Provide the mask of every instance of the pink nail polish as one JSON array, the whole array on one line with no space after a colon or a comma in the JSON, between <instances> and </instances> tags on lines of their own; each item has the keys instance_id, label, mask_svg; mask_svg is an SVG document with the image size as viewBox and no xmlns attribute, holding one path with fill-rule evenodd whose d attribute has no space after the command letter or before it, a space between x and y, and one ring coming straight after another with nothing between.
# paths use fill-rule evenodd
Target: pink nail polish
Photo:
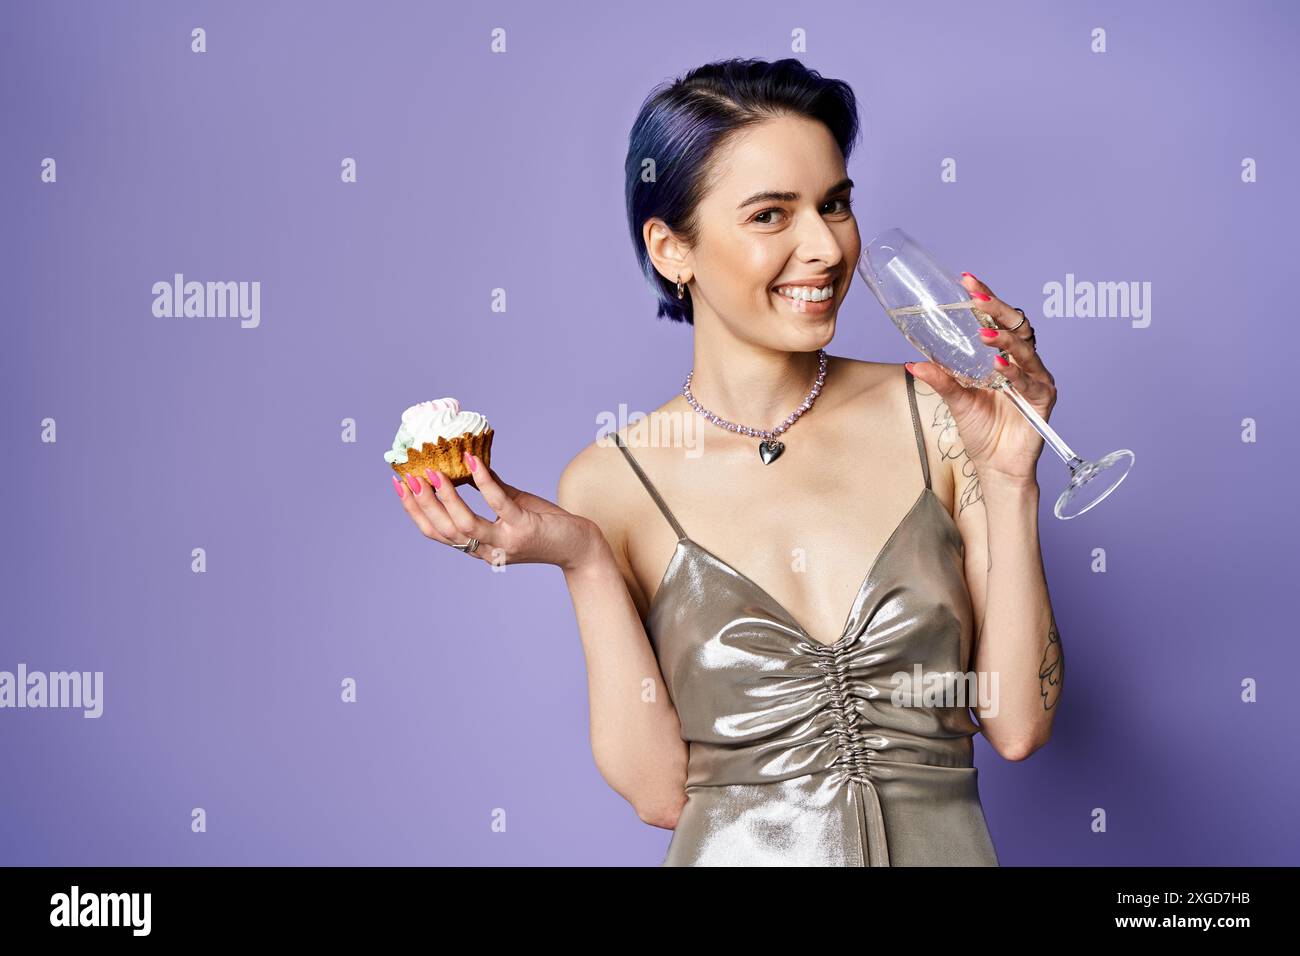
<instances>
[{"instance_id":1,"label":"pink nail polish","mask_svg":"<svg viewBox=\"0 0 1300 956\"><path fill-rule=\"evenodd\" d=\"M471 471L477 471L478 464L476 459L471 453L465 452L465 458Z\"/></svg>"},{"instance_id":2,"label":"pink nail polish","mask_svg":"<svg viewBox=\"0 0 1300 956\"><path fill-rule=\"evenodd\" d=\"M406 478L407 483L415 494L418 495L421 493L421 486L418 477L408 474Z\"/></svg>"},{"instance_id":3,"label":"pink nail polish","mask_svg":"<svg viewBox=\"0 0 1300 956\"><path fill-rule=\"evenodd\" d=\"M990 340L994 338L999 334L997 330L990 329L984 328L986 329L981 329L979 334L987 340Z\"/></svg>"},{"instance_id":4,"label":"pink nail polish","mask_svg":"<svg viewBox=\"0 0 1300 956\"><path fill-rule=\"evenodd\" d=\"M990 301L991 297L982 293L978 292L971 292L972 296L982 301Z\"/></svg>"},{"instance_id":5,"label":"pink nail polish","mask_svg":"<svg viewBox=\"0 0 1300 956\"><path fill-rule=\"evenodd\" d=\"M1000 365L1004 367L1009 366L1010 363L1004 358L1000 355L995 356L995 361Z\"/></svg>"},{"instance_id":6,"label":"pink nail polish","mask_svg":"<svg viewBox=\"0 0 1300 956\"><path fill-rule=\"evenodd\" d=\"M402 482L398 479L396 475L393 475L392 478L396 492L400 498L405 498L405 488Z\"/></svg>"},{"instance_id":7,"label":"pink nail polish","mask_svg":"<svg viewBox=\"0 0 1300 956\"><path fill-rule=\"evenodd\" d=\"M974 275L968 272L963 272L962 275L967 277L976 278Z\"/></svg>"},{"instance_id":8,"label":"pink nail polish","mask_svg":"<svg viewBox=\"0 0 1300 956\"><path fill-rule=\"evenodd\" d=\"M438 472L436 472L430 469L425 469L425 473L431 484L436 490L441 488L441 478Z\"/></svg>"}]
</instances>

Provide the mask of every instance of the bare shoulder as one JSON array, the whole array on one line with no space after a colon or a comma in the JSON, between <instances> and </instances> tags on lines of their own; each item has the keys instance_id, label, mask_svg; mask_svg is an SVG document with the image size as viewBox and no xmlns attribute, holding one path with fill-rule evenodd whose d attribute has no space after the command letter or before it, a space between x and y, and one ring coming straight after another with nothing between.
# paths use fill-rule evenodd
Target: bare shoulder
<instances>
[{"instance_id":1,"label":"bare shoulder","mask_svg":"<svg viewBox=\"0 0 1300 956\"><path fill-rule=\"evenodd\" d=\"M569 512L583 516L596 523L609 543L630 585L635 586L627 553L627 540L642 505L638 496L644 494L634 472L615 439L615 433L630 447L639 447L643 441L641 433L646 427L646 418L618 430L606 433L581 449L563 469L557 488L557 504Z\"/></svg>"},{"instance_id":2,"label":"bare shoulder","mask_svg":"<svg viewBox=\"0 0 1300 956\"><path fill-rule=\"evenodd\" d=\"M832 355L828 357L827 378L834 379L837 384L834 406L855 416L860 415L866 406L875 402L879 408L879 399L888 397L889 384L901 381L902 366ZM821 402L830 397L829 393Z\"/></svg>"},{"instance_id":3,"label":"bare shoulder","mask_svg":"<svg viewBox=\"0 0 1300 956\"><path fill-rule=\"evenodd\" d=\"M945 491L941 496L949 505L954 518L960 518L963 512L981 501L980 486L975 466L966 453L964 445L947 403L928 385L919 379L914 379L917 406L931 462L945 468L945 474L932 476L938 494L942 482Z\"/></svg>"},{"instance_id":4,"label":"bare shoulder","mask_svg":"<svg viewBox=\"0 0 1300 956\"><path fill-rule=\"evenodd\" d=\"M946 402L923 381L913 378L918 416L931 474L932 489L956 519L965 508L980 500L978 480ZM878 408L898 408L906 399L902 386L907 378L903 363L882 363L836 357L837 373L852 384L847 393L851 402Z\"/></svg>"},{"instance_id":5,"label":"bare shoulder","mask_svg":"<svg viewBox=\"0 0 1300 956\"><path fill-rule=\"evenodd\" d=\"M621 529L617 525L617 519L624 509L620 508L615 489L611 488L614 469L621 457L611 433L595 440L581 449L563 469L557 487L557 504L571 513L581 515L595 521L612 543L620 536Z\"/></svg>"}]
</instances>

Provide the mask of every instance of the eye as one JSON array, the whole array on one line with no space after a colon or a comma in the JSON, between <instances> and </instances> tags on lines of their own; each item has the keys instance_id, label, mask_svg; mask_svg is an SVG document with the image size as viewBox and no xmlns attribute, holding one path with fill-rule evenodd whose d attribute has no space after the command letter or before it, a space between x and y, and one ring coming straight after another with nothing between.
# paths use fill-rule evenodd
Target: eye
<instances>
[{"instance_id":1,"label":"eye","mask_svg":"<svg viewBox=\"0 0 1300 956\"><path fill-rule=\"evenodd\" d=\"M785 215L785 211L779 207L770 207L757 213L752 217L752 221L758 222L765 225L774 224L769 220L761 218L775 212ZM841 214L846 214L851 211L852 203L852 198L840 198L827 202L825 205L841 204L842 208L837 211Z\"/></svg>"}]
</instances>

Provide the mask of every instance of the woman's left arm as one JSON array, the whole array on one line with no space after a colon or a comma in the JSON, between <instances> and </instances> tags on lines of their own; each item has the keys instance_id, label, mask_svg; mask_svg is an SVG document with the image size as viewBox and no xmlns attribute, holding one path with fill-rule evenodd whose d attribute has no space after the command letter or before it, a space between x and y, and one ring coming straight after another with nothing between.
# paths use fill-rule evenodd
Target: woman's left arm
<instances>
[{"instance_id":1,"label":"woman's left arm","mask_svg":"<svg viewBox=\"0 0 1300 956\"><path fill-rule=\"evenodd\" d=\"M1003 757L1010 760L1022 760L1047 743L1063 686L1064 664L1062 647L1047 589L1038 534L1039 489L1036 483L1022 485L986 479L981 482L987 522L984 603L972 665L977 674L997 675L996 685L990 681L994 707L975 709L983 732Z\"/></svg>"},{"instance_id":2,"label":"woman's left arm","mask_svg":"<svg viewBox=\"0 0 1300 956\"><path fill-rule=\"evenodd\" d=\"M914 375L940 395L961 439L963 474L957 474L958 526L964 538L966 574L978 618L972 666L992 695L991 706L974 707L986 739L1005 759L1022 760L1048 741L1063 686L1064 664L1062 647L1048 593L1039 540L1036 466L1044 440L1011 402L991 389L966 389L939 366L929 362L908 363ZM1011 362L997 366L1046 421L1056 400L1055 382L1036 351L1029 322L973 276L964 273L963 284L974 298L972 305L993 317L1000 331L984 338L988 347L1003 350Z\"/></svg>"}]
</instances>

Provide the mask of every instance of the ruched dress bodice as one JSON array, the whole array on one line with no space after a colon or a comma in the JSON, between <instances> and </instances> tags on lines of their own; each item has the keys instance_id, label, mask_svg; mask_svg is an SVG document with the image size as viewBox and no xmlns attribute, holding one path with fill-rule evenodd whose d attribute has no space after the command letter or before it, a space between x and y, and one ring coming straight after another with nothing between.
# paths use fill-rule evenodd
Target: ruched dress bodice
<instances>
[{"instance_id":1,"label":"ruched dress bodice","mask_svg":"<svg viewBox=\"0 0 1300 956\"><path fill-rule=\"evenodd\" d=\"M963 572L963 545L958 527L932 489L911 374L904 369L925 487L880 551L859 587L839 639L829 645L811 637L792 615L756 583L689 538L620 437L620 448L678 535L678 544L647 614L646 627L689 748L686 798L663 865L998 865L979 797L971 736L980 731L966 706L920 692L935 687L934 675L965 675L972 649L973 611Z\"/></svg>"}]
</instances>

